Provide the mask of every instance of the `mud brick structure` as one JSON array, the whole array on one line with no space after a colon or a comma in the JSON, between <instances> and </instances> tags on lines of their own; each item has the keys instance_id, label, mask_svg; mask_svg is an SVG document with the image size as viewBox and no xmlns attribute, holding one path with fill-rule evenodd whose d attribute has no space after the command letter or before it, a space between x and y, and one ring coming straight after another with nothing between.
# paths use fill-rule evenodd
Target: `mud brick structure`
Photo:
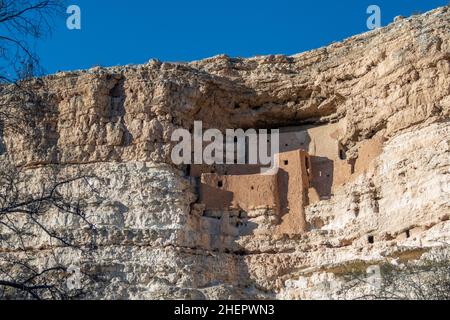
<instances>
[{"instance_id":1,"label":"mud brick structure","mask_svg":"<svg viewBox=\"0 0 450 320\"><path fill-rule=\"evenodd\" d=\"M448 251L450 235L450 58L449 7L442 7L424 14L397 20L388 26L315 50L290 56L274 55L249 58L234 58L222 55L189 63L166 63L154 60L142 65L64 72L27 82L45 109L32 108L23 130L15 130L14 123L5 122L0 133L0 166L18 166L31 195L57 163L60 178L70 178L82 172L91 177L89 186L68 188L68 194L86 194L88 204L87 215L96 227L95 250L91 251L91 230L81 219L70 219L54 210L40 220L51 230L70 235L90 255L82 255L53 241L43 232L27 240L26 245L39 270L54 267L52 257L58 252L57 265L75 265L104 280L86 288L91 299L354 299L372 294L373 286L364 284L347 292L347 278L374 265L390 267L406 263L425 263L434 250ZM206 129L280 129L279 172L274 176L261 175L259 165L177 166L171 160L172 134L178 128L192 133L195 121L201 121ZM0 254L19 257L25 253L8 236L12 231L0 224L1 243ZM17 96L0 95L1 104L16 101Z\"/></svg>"},{"instance_id":2,"label":"mud brick structure","mask_svg":"<svg viewBox=\"0 0 450 320\"><path fill-rule=\"evenodd\" d=\"M283 222L282 227L286 232L293 233L304 232L306 224L304 211L310 180L310 164L307 152L300 150L294 150L276 155L276 160L279 164L279 168L275 174L251 174L255 166L241 165L234 165L234 167L241 167L241 174L225 175L214 173L201 174L199 190L199 201L205 205L205 210L242 210L248 212L252 210L263 208L274 210Z\"/></svg>"},{"instance_id":3,"label":"mud brick structure","mask_svg":"<svg viewBox=\"0 0 450 320\"><path fill-rule=\"evenodd\" d=\"M341 124L337 123L320 126L281 127L279 138L280 150L276 157L279 169L276 173L268 174L261 174L261 166L245 164L221 165L193 165L189 170L189 175L193 177L192 181L198 191L199 203L204 205L204 211L232 211L241 210L245 212L260 209L271 210L276 213L278 220L277 232L284 234L299 234L307 231L307 226L304 209L308 205L331 198L335 189L367 170L371 163L381 152L382 142L378 139L367 140L360 148L358 160L348 160L346 151L338 139L342 131Z\"/></svg>"}]
</instances>

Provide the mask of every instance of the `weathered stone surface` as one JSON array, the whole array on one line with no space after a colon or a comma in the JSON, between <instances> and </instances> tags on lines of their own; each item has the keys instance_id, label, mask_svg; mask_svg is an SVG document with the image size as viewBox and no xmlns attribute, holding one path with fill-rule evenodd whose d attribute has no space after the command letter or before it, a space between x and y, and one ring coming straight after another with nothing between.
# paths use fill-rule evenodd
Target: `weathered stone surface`
<instances>
[{"instance_id":1,"label":"weathered stone surface","mask_svg":"<svg viewBox=\"0 0 450 320\"><path fill-rule=\"evenodd\" d=\"M352 265L367 266L400 260L418 260L430 248L450 242L450 31L450 10L446 6L420 16L399 20L385 28L372 31L320 49L293 56L270 56L241 59L219 56L185 65L152 61L144 65L61 73L34 82L35 92L46 102L47 110L36 118L27 135L5 130L3 138L7 154L19 165L26 167L31 179L38 181L44 167L51 163L62 163L68 173L81 169L101 178L96 183L100 196L91 198L90 216L99 229L98 248L92 257L79 257L69 249L57 248L57 252L69 262L85 264L108 280L93 286L91 297L112 299L207 298L290 298L303 299L342 298L338 291L342 281L341 275ZM261 128L307 124L315 125L337 123L341 129L339 138L349 157L356 160L356 176L334 190L331 199L314 202L305 208L309 231L305 234L288 236L276 232L277 219L271 210L253 210L243 216L238 212L202 214L196 206L196 192L180 169L170 165L170 135L176 127L192 128L194 120L203 120L205 126L217 128ZM74 233L82 245L85 238L80 222L55 218L48 223ZM34 240L35 253L44 263L49 244L43 235ZM357 156L367 153L374 156L367 163ZM13 247L1 250L15 251Z\"/></svg>"}]
</instances>

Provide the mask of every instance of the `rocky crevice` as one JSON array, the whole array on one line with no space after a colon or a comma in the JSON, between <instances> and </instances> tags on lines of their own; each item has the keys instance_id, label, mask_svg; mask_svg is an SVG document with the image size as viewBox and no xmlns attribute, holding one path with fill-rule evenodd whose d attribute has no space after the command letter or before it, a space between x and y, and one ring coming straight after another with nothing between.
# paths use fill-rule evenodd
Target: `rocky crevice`
<instances>
[{"instance_id":1,"label":"rocky crevice","mask_svg":"<svg viewBox=\"0 0 450 320\"><path fill-rule=\"evenodd\" d=\"M445 243L450 238L449 167L450 58L449 8L443 7L422 15L400 20L384 28L350 38L323 48L289 57L277 55L244 59L221 56L185 64L164 63L154 60L144 65L95 69L58 74L30 81L46 111L32 116L29 127L22 134L5 124L2 134L6 152L0 157L12 159L16 165L25 168L31 184L38 184L45 168L52 164L63 164L61 174L82 170L100 178L96 186L102 196L92 196L89 216L98 227L95 257L84 257L81 261L90 271L100 273L107 281L93 287L92 297L112 299L191 298L312 298L341 297L329 288L340 283L340 275L353 266L363 269L371 265L403 260L421 260L421 254ZM356 172L350 180L335 188L329 199L310 204L305 208L309 229L305 235L276 234L273 214L266 212L247 212L245 217L227 216L222 212L204 214L196 205L196 192L183 172L170 163L171 135L176 128L192 129L194 120L202 120L205 128L229 129L234 128L272 128L307 124L313 127L333 123L340 126L339 141L347 159L354 162ZM72 250L53 244L43 235L32 240L29 249L45 264L48 251L56 251L65 262L76 263L81 259ZM88 245L90 238L80 230L80 221L59 219L55 214L46 221L52 227L72 233L82 245ZM375 157L365 164L360 151L374 140L382 142ZM0 254L13 254L15 248L0 248Z\"/></svg>"}]
</instances>

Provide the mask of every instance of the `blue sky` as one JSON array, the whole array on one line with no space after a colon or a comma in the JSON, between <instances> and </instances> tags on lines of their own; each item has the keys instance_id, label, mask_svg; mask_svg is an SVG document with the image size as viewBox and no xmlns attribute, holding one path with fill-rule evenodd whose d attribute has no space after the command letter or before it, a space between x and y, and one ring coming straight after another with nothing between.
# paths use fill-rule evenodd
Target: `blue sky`
<instances>
[{"instance_id":1,"label":"blue sky","mask_svg":"<svg viewBox=\"0 0 450 320\"><path fill-rule=\"evenodd\" d=\"M144 63L153 57L165 61L192 61L224 53L233 56L246 57L269 54L293 54L320 47L356 34L367 31L366 22L368 16L365 11L370 4L377 4L381 9L383 26L388 24L398 15L408 16L414 13L423 12L447 4L448 0L320 0L313 1L287 0L260 0L256 1L234 0L213 0L207 1L185 0L181 1L119 0L68 0L68 4L79 5L82 13L82 30L67 30L64 16L55 22L55 32L37 46L46 73L53 73L59 70L85 69L97 65L106 66L121 65L133 63Z\"/></svg>"}]
</instances>

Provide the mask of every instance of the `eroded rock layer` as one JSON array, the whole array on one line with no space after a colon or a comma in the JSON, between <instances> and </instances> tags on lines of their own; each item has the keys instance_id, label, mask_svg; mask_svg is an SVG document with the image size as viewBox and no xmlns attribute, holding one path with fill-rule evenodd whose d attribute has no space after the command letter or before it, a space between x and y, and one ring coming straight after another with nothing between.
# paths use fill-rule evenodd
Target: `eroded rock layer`
<instances>
[{"instance_id":1,"label":"eroded rock layer","mask_svg":"<svg viewBox=\"0 0 450 320\"><path fill-rule=\"evenodd\" d=\"M33 110L27 129L20 133L5 125L3 132L4 157L9 157L37 182L42 172L50 164L62 164L62 174L81 170L101 178L97 182L98 195L92 196L89 214L98 229L96 256L84 256L62 246L55 249L68 262L83 263L106 279L92 288L89 297L113 299L198 298L331 298L352 297L358 294L343 295L344 275L354 265L364 269L373 265L421 259L430 249L450 242L450 9L444 7L419 16L399 20L389 26L316 50L288 57L279 55L240 59L221 56L186 64L152 61L144 65L63 73L32 81L30 85L45 107ZM203 212L195 205L199 197L182 168L171 165L171 133L177 128L192 129L195 120L202 120L206 128L271 128L303 126L322 132L324 145L328 138L337 139L354 167L350 175L334 185L328 199L318 198L305 207L308 232L297 235L277 233L278 216L270 210L257 209L246 212ZM85 232L80 221L54 217L49 223L74 233L82 246ZM34 254L45 264L49 243L43 234L33 245ZM335 165L336 179L341 170ZM13 253L14 247L2 249ZM327 133L331 126L334 137Z\"/></svg>"}]
</instances>

